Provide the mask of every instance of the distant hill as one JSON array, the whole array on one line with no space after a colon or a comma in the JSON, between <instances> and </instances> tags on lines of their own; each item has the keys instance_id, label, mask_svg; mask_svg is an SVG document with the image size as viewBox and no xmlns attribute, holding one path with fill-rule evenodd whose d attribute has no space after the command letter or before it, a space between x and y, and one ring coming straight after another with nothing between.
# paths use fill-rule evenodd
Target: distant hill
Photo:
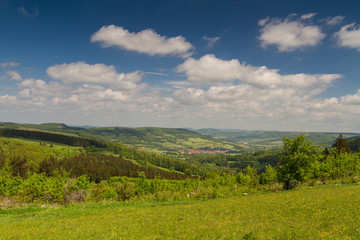
<instances>
[{"instance_id":1,"label":"distant hill","mask_svg":"<svg viewBox=\"0 0 360 240\"><path fill-rule=\"evenodd\" d=\"M164 153L177 152L178 149L223 149L235 151L243 151L247 148L238 144L217 139L184 129L166 128L145 127L139 128L130 128L114 127L112 128L94 128L86 130L88 133L108 138L115 142L119 143L132 145L147 150L151 150L155 149Z\"/></svg>"},{"instance_id":2,"label":"distant hill","mask_svg":"<svg viewBox=\"0 0 360 240\"><path fill-rule=\"evenodd\" d=\"M177 155L179 149L216 149L227 150L235 152L244 152L248 147L236 143L224 141L200 134L186 129L164 128L146 127L138 128L116 127L90 128L70 127L64 124L60 123L28 124L21 124L0 122L0 128L26 129L27 130L40 130L50 132L54 132L68 135L88 138L102 141L105 140L136 147L142 150L151 151L159 153L163 153L173 155Z\"/></svg>"},{"instance_id":3,"label":"distant hill","mask_svg":"<svg viewBox=\"0 0 360 240\"><path fill-rule=\"evenodd\" d=\"M354 152L359 151L360 149L360 137L352 137L354 138L347 139L350 149Z\"/></svg>"},{"instance_id":4,"label":"distant hill","mask_svg":"<svg viewBox=\"0 0 360 240\"><path fill-rule=\"evenodd\" d=\"M212 137L216 139L228 141L237 143L241 144L245 144L252 148L259 149L263 148L266 149L276 149L282 147L282 142L284 137L288 137L293 138L302 132L291 132L269 131L256 131L224 129L199 129L193 131ZM328 132L330 133L314 132L306 132L307 139L311 141L316 144L323 144L323 146L331 147L331 146L336 140L340 133L336 133ZM356 137L359 136L360 138L360 133L341 133L346 138Z\"/></svg>"},{"instance_id":5,"label":"distant hill","mask_svg":"<svg viewBox=\"0 0 360 240\"><path fill-rule=\"evenodd\" d=\"M103 141L111 141L117 143L134 146L139 149L149 151L171 155L178 155L178 149L212 149L227 150L238 153L263 149L278 149L282 148L283 140L284 136L292 138L296 137L301 132L264 131L229 129L214 129L210 128L194 130L195 129L168 128L146 127L137 128L117 127L95 127L91 128L85 127L73 127L60 123L26 124L21 124L6 122L0 122L0 128L8 128L32 130L30 129L59 133L67 135L74 136ZM332 133L310 132L306 134L308 139L317 144L323 144L323 146L331 147L340 133ZM341 133L345 138L351 140L349 143L352 149L358 150L359 145L357 141L351 139L360 137L360 133Z\"/></svg>"},{"instance_id":6,"label":"distant hill","mask_svg":"<svg viewBox=\"0 0 360 240\"><path fill-rule=\"evenodd\" d=\"M57 131L76 130L80 130L83 128L70 127L62 123L52 123L32 124L23 124L8 122L0 122L0 127L4 128L23 129L33 129L49 131Z\"/></svg>"}]
</instances>

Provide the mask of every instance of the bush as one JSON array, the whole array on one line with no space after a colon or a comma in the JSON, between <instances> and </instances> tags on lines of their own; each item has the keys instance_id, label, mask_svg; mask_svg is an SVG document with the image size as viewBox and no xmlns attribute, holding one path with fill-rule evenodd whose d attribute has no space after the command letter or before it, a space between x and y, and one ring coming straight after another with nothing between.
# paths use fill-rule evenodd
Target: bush
<instances>
[{"instance_id":1,"label":"bush","mask_svg":"<svg viewBox=\"0 0 360 240\"><path fill-rule=\"evenodd\" d=\"M277 172L274 168L267 164L265 172L261 175L260 182L262 184L272 184L277 182Z\"/></svg>"},{"instance_id":2,"label":"bush","mask_svg":"<svg viewBox=\"0 0 360 240\"><path fill-rule=\"evenodd\" d=\"M239 184L247 186L254 187L258 185L259 183L259 177L256 169L248 165L244 172L239 172L236 177L236 180Z\"/></svg>"},{"instance_id":3,"label":"bush","mask_svg":"<svg viewBox=\"0 0 360 240\"><path fill-rule=\"evenodd\" d=\"M93 200L97 201L109 199L118 199L118 195L115 189L110 186L109 185L107 181L103 180L98 184L93 185L93 186L90 190L90 196Z\"/></svg>"},{"instance_id":4,"label":"bush","mask_svg":"<svg viewBox=\"0 0 360 240\"><path fill-rule=\"evenodd\" d=\"M250 177L244 173L243 172L239 172L236 177L236 180L239 184L244 185L248 185L250 181Z\"/></svg>"},{"instance_id":5,"label":"bush","mask_svg":"<svg viewBox=\"0 0 360 240\"><path fill-rule=\"evenodd\" d=\"M18 189L19 190L22 183L22 181L21 177L18 176L14 177L12 175L12 170L10 166L6 165L0 170L0 196L5 196L7 197L12 196L18 193Z\"/></svg>"},{"instance_id":6,"label":"bush","mask_svg":"<svg viewBox=\"0 0 360 240\"><path fill-rule=\"evenodd\" d=\"M124 184L120 183L117 183L115 186L115 190L118 195L118 199L123 201L128 200L135 196L136 192L135 184L132 182L125 182Z\"/></svg>"},{"instance_id":7,"label":"bush","mask_svg":"<svg viewBox=\"0 0 360 240\"><path fill-rule=\"evenodd\" d=\"M63 204L75 203L79 203L85 201L88 195L88 191L87 191L91 186L90 178L85 175L83 175L75 179L69 179L65 185L64 188L64 197Z\"/></svg>"},{"instance_id":8,"label":"bush","mask_svg":"<svg viewBox=\"0 0 360 240\"><path fill-rule=\"evenodd\" d=\"M25 182L24 181L19 192L21 199L25 202L29 202L52 203L62 203L64 198L64 189L66 178L58 173L55 173L53 177L46 177L44 174L32 173Z\"/></svg>"},{"instance_id":9,"label":"bush","mask_svg":"<svg viewBox=\"0 0 360 240\"><path fill-rule=\"evenodd\" d=\"M90 188L91 184L90 179L89 177L85 175L80 175L82 176L77 177L74 182L72 187L74 191L79 190L88 190L86 189Z\"/></svg>"}]
</instances>

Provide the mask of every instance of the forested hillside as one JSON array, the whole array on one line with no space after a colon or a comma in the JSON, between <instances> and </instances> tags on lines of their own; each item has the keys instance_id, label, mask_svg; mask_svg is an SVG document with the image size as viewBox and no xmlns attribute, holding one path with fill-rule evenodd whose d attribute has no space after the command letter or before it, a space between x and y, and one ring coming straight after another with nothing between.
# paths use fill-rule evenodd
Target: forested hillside
<instances>
[{"instance_id":1,"label":"forested hillside","mask_svg":"<svg viewBox=\"0 0 360 240\"><path fill-rule=\"evenodd\" d=\"M348 143L350 148L353 152L358 151L360 150L360 137L355 137L348 139Z\"/></svg>"},{"instance_id":2,"label":"forested hillside","mask_svg":"<svg viewBox=\"0 0 360 240\"><path fill-rule=\"evenodd\" d=\"M212 137L216 139L228 141L237 143L248 146L251 150L262 149L281 149L283 146L283 138L288 137L293 138L302 133L296 132L267 131L256 131L228 129L199 129L194 131ZM302 134L305 134L309 140L316 144L321 144L325 147L331 147L336 140L340 133L324 132L308 132ZM350 138L355 137L360 135L359 133L341 133L346 138Z\"/></svg>"},{"instance_id":3,"label":"forested hillside","mask_svg":"<svg viewBox=\"0 0 360 240\"><path fill-rule=\"evenodd\" d=\"M14 138L22 138L39 140L43 141L47 141L51 143L58 143L73 146L82 147L87 152L105 152L118 155L124 158L134 160L140 165L149 166L151 165L168 169L179 171L189 175L194 174L201 174L201 170L193 165L181 160L158 154L141 151L135 148L115 143L84 138L40 131L16 129L0 128L0 136ZM20 155L21 155L21 151L14 150Z\"/></svg>"},{"instance_id":4,"label":"forested hillside","mask_svg":"<svg viewBox=\"0 0 360 240\"><path fill-rule=\"evenodd\" d=\"M174 156L178 156L180 154L179 149L209 149L226 150L239 153L246 151L249 147L239 144L220 140L184 129L160 128L149 127L143 128L110 127L104 128L88 128L70 127L64 124L58 123L32 124L21 124L0 122L0 129L3 128L23 130L40 130L45 132L56 133L101 141L110 141L116 143L132 146L142 150Z\"/></svg>"}]
</instances>

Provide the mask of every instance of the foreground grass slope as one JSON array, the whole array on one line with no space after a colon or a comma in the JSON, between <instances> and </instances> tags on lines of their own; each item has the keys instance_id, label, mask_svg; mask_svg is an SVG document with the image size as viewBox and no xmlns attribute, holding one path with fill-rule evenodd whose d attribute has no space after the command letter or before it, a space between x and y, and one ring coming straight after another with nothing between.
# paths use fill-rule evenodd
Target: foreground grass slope
<instances>
[{"instance_id":1,"label":"foreground grass slope","mask_svg":"<svg viewBox=\"0 0 360 240\"><path fill-rule=\"evenodd\" d=\"M239 198L214 200L199 202L134 202L85 204L69 206L57 206L41 208L40 206L33 206L10 209L0 210L0 225L1 239L69 239L69 236L73 239L360 239L360 233L359 223L360 217L360 186L356 184L310 188L299 191L291 191L244 196Z\"/></svg>"}]
</instances>

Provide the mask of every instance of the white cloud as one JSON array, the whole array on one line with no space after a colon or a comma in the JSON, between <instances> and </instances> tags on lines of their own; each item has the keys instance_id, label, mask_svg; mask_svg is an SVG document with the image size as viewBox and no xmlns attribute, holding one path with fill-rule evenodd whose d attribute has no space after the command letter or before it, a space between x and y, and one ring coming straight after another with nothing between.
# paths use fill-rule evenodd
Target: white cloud
<instances>
[{"instance_id":1,"label":"white cloud","mask_svg":"<svg viewBox=\"0 0 360 240\"><path fill-rule=\"evenodd\" d=\"M335 38L337 39L338 43L339 46L353 48L358 49L356 50L360 51L360 30L359 26L356 26L355 23L351 23L353 24L349 24L342 27L339 32L335 33Z\"/></svg>"},{"instance_id":2,"label":"white cloud","mask_svg":"<svg viewBox=\"0 0 360 240\"><path fill-rule=\"evenodd\" d=\"M27 120L34 119L43 119L40 121L69 121L73 124L83 123L99 125L147 126L190 127L225 127L280 130L310 130L323 131L336 129L340 132L342 127L346 125L353 130L358 128L357 120L360 113L360 91L354 95L349 95L339 98L321 99L311 95L311 91L292 87L262 88L246 83L235 85L230 82L224 82L220 85L213 85L207 89L192 87L186 87L176 90L169 97L160 91L147 91L141 93L117 90L94 83L74 84L55 81L48 83L40 79L26 78L17 85L18 92L16 96L0 96L0 107L5 115L16 117L25 116ZM316 84L312 88L318 88Z\"/></svg>"},{"instance_id":3,"label":"white cloud","mask_svg":"<svg viewBox=\"0 0 360 240\"><path fill-rule=\"evenodd\" d=\"M114 46L130 51L134 51L147 54L151 56L158 55L164 56L165 55L179 55L185 57L189 56L193 53L189 52L194 48L184 37L180 36L168 38L160 35L151 29L147 29L136 33L132 33L122 27L118 27L113 25L104 26L98 31L91 36L91 42L101 42L103 47L109 47Z\"/></svg>"},{"instance_id":4,"label":"white cloud","mask_svg":"<svg viewBox=\"0 0 360 240\"><path fill-rule=\"evenodd\" d=\"M27 11L24 7L25 6L22 6L18 8L18 11L25 15L26 16L28 16L28 12Z\"/></svg>"},{"instance_id":5,"label":"white cloud","mask_svg":"<svg viewBox=\"0 0 360 240\"><path fill-rule=\"evenodd\" d=\"M180 89L175 91L173 95L174 98L184 104L189 105L193 104L197 105L201 104L202 105L210 103L210 102L219 104L224 103L233 103L238 101L247 102L265 103L278 102L284 102L289 101L293 98L301 96L306 98L311 97L309 93L305 91L301 92L295 89L288 89L284 88L274 89L263 89L259 88L246 84L241 84L239 85L228 85L212 86L207 90L191 88L186 88Z\"/></svg>"},{"instance_id":6,"label":"white cloud","mask_svg":"<svg viewBox=\"0 0 360 240\"><path fill-rule=\"evenodd\" d=\"M269 19L271 18L267 17L263 19L261 19L258 21L258 25L263 27L264 26L271 20Z\"/></svg>"},{"instance_id":7,"label":"white cloud","mask_svg":"<svg viewBox=\"0 0 360 240\"><path fill-rule=\"evenodd\" d=\"M333 17L329 17L323 20L327 23L326 24L330 25L334 25L338 24L343 21L345 17L341 15L340 15Z\"/></svg>"},{"instance_id":8,"label":"white cloud","mask_svg":"<svg viewBox=\"0 0 360 240\"><path fill-rule=\"evenodd\" d=\"M217 58L211 54L209 54L204 56L198 60L191 58L187 59L184 63L177 66L176 71L179 72L184 72L187 76L188 80L194 82L207 82L228 81L232 81L238 78L238 71L241 66L238 60L234 59L229 61L225 61Z\"/></svg>"},{"instance_id":9,"label":"white cloud","mask_svg":"<svg viewBox=\"0 0 360 240\"><path fill-rule=\"evenodd\" d=\"M207 46L208 48L212 48L220 39L220 37L211 37L203 36L202 39L207 42Z\"/></svg>"},{"instance_id":10,"label":"white cloud","mask_svg":"<svg viewBox=\"0 0 360 240\"><path fill-rule=\"evenodd\" d=\"M39 11L36 7L34 11L35 12L29 13L29 11L23 6L22 6L18 8L18 11L22 13L24 16L32 18L36 17L39 15Z\"/></svg>"},{"instance_id":11,"label":"white cloud","mask_svg":"<svg viewBox=\"0 0 360 240\"><path fill-rule=\"evenodd\" d=\"M258 23L262 28L260 30L261 33L259 38L261 42L262 47L265 48L269 45L276 45L280 52L291 51L301 48L314 46L320 43L325 36L322 32L319 27L314 25L310 25L302 21L313 17L313 13L304 15L298 20L291 20L290 17L284 19L272 18L261 19Z\"/></svg>"},{"instance_id":12,"label":"white cloud","mask_svg":"<svg viewBox=\"0 0 360 240\"><path fill-rule=\"evenodd\" d=\"M10 78L11 80L20 81L22 80L22 78L20 74L16 71L6 71L6 73Z\"/></svg>"},{"instance_id":13,"label":"white cloud","mask_svg":"<svg viewBox=\"0 0 360 240\"><path fill-rule=\"evenodd\" d=\"M107 89L104 91L98 91L91 94L90 93L90 97L93 97L99 101L117 101L115 102L121 101L125 101L128 97L123 92L119 91L114 91L111 89Z\"/></svg>"},{"instance_id":14,"label":"white cloud","mask_svg":"<svg viewBox=\"0 0 360 240\"><path fill-rule=\"evenodd\" d=\"M28 100L32 99L30 89L24 89L18 92L18 98L21 100Z\"/></svg>"},{"instance_id":15,"label":"white cloud","mask_svg":"<svg viewBox=\"0 0 360 240\"><path fill-rule=\"evenodd\" d=\"M306 95L301 96L295 89L261 89L248 85L244 85L224 86L213 86L207 90L197 89L185 89L176 91L173 97L177 101L184 105L183 112L183 118L180 119L185 122L191 118L194 124L197 124L202 127L210 126L222 127L235 126L242 128L278 130L307 131L342 131L352 129L351 131L359 131L357 120L360 113L359 105L346 105L338 98L333 97L324 99Z\"/></svg>"},{"instance_id":16,"label":"white cloud","mask_svg":"<svg viewBox=\"0 0 360 240\"><path fill-rule=\"evenodd\" d=\"M58 97L66 95L67 93L71 91L71 87L69 86L65 86L57 82L53 82L47 83L40 79L36 79L29 78L25 79L19 84L16 86L18 87L20 96L24 96L25 93L29 98L30 96L37 101L40 99L50 98L54 97Z\"/></svg>"},{"instance_id":17,"label":"white cloud","mask_svg":"<svg viewBox=\"0 0 360 240\"><path fill-rule=\"evenodd\" d=\"M7 68L12 67L12 68L16 67L20 65L20 63L16 62L2 62L0 65L2 68Z\"/></svg>"},{"instance_id":18,"label":"white cloud","mask_svg":"<svg viewBox=\"0 0 360 240\"><path fill-rule=\"evenodd\" d=\"M98 64L90 65L83 62L75 62L77 63L64 64L56 65L52 66L47 69L47 74L54 79L60 80L65 83L88 83L103 84L107 85L121 89L127 89L129 90L141 87L135 83L141 81L142 74L138 71L130 73L118 73L113 65L108 66L103 64Z\"/></svg>"},{"instance_id":19,"label":"white cloud","mask_svg":"<svg viewBox=\"0 0 360 240\"><path fill-rule=\"evenodd\" d=\"M317 15L317 13L309 13L307 14L303 14L301 17L301 19L310 19Z\"/></svg>"},{"instance_id":20,"label":"white cloud","mask_svg":"<svg viewBox=\"0 0 360 240\"><path fill-rule=\"evenodd\" d=\"M160 72L143 72L143 73L151 75L166 76L170 75L169 74Z\"/></svg>"},{"instance_id":21,"label":"white cloud","mask_svg":"<svg viewBox=\"0 0 360 240\"><path fill-rule=\"evenodd\" d=\"M347 95L340 98L342 103L346 104L347 105L360 105L360 89L359 89L356 94L352 95Z\"/></svg>"},{"instance_id":22,"label":"white cloud","mask_svg":"<svg viewBox=\"0 0 360 240\"><path fill-rule=\"evenodd\" d=\"M280 75L278 69L269 69L265 66L260 66L260 67L242 64L236 59L228 60L222 60L217 58L213 55L208 54L197 60L190 58L176 68L176 71L185 73L189 81L196 82L210 83L211 82L231 82L235 80L238 80L260 88L285 88L308 89L310 88L314 91L324 90L333 83L333 81L342 77L340 74L306 74L302 73L296 74ZM318 94L318 92L313 92L314 94Z\"/></svg>"},{"instance_id":23,"label":"white cloud","mask_svg":"<svg viewBox=\"0 0 360 240\"><path fill-rule=\"evenodd\" d=\"M173 95L175 99L179 101L184 104L205 104L206 102L206 97L204 92L205 91L201 89L189 88L183 88L185 89L180 89L175 91Z\"/></svg>"},{"instance_id":24,"label":"white cloud","mask_svg":"<svg viewBox=\"0 0 360 240\"><path fill-rule=\"evenodd\" d=\"M116 110L118 104L123 103L135 96L136 96L136 93L114 90L110 88L105 88L99 85L90 85L86 84L76 87L74 85L64 84L60 82L55 82L55 81L47 83L45 81L38 79L31 79L29 78L24 80L17 86L18 90L17 99L19 104L24 104L32 106L60 108L70 105L72 109L77 109L80 111L94 110L99 111L103 108L108 109L112 108Z\"/></svg>"}]
</instances>

